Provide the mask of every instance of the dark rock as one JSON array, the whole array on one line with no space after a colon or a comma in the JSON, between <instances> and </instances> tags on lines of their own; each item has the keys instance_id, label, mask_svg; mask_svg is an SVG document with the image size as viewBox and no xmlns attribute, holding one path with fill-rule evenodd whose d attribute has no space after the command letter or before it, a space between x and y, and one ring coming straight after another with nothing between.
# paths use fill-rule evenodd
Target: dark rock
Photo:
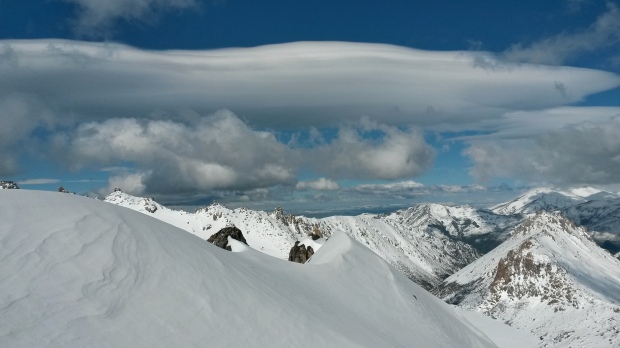
<instances>
[{"instance_id":1,"label":"dark rock","mask_svg":"<svg viewBox=\"0 0 620 348\"><path fill-rule=\"evenodd\" d=\"M231 227L226 227L211 236L207 241L219 247L230 251L232 250L228 243L228 236L245 244L248 245L246 240L243 235L241 230L234 226L229 226Z\"/></svg>"},{"instance_id":2,"label":"dark rock","mask_svg":"<svg viewBox=\"0 0 620 348\"><path fill-rule=\"evenodd\" d=\"M12 181L0 181L0 189L19 189L18 184Z\"/></svg>"},{"instance_id":3,"label":"dark rock","mask_svg":"<svg viewBox=\"0 0 620 348\"><path fill-rule=\"evenodd\" d=\"M309 246L307 247L299 242L300 241L296 241L294 245L291 249L288 260L294 262L300 263L302 264L306 262L314 253L313 247Z\"/></svg>"},{"instance_id":4,"label":"dark rock","mask_svg":"<svg viewBox=\"0 0 620 348\"><path fill-rule=\"evenodd\" d=\"M63 193L70 193L63 187L61 185L58 189L58 192Z\"/></svg>"}]
</instances>

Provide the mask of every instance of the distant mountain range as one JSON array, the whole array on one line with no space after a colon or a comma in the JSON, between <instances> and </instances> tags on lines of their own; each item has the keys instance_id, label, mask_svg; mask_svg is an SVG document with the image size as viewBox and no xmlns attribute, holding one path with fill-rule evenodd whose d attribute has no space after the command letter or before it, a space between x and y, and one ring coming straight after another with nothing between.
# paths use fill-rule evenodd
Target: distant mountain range
<instances>
[{"instance_id":1,"label":"distant mountain range","mask_svg":"<svg viewBox=\"0 0 620 348\"><path fill-rule=\"evenodd\" d=\"M480 209L465 205L420 204L388 214L363 214L356 216L335 216L318 219L286 215L280 207L271 213L241 209L230 210L220 204L214 204L191 213L170 210L150 200L116 192L107 197L106 201L138 210L205 238L225 225L234 224L247 234L250 247L284 260L294 242L318 229L326 239L339 230L363 244L403 273L447 302L468 310L478 311L516 327L530 331L538 338L541 346L563 347L574 346L587 347L620 346L620 262L618 253L620 244L620 198L617 194L585 187L565 190L542 188L532 190L508 202L486 209Z\"/></svg>"},{"instance_id":2,"label":"distant mountain range","mask_svg":"<svg viewBox=\"0 0 620 348\"><path fill-rule=\"evenodd\" d=\"M215 203L191 213L167 208L148 198L137 197L118 191L106 197L106 201L145 213L206 239L221 228L231 224L242 230L252 248L281 259L286 259L293 244L317 229L327 238L335 231L341 230L367 246L410 278L429 289L435 286L447 277L499 245L509 237L511 231L528 217L540 211L559 211L577 223L598 228L590 232L598 243L612 252L617 252L620 245L620 230L614 222L620 217L620 199L618 195L590 188L583 188L560 191L544 188L530 191L511 201L488 209L481 209L465 205L417 204L409 208L386 214L363 214L356 216L334 216L323 218L311 218L288 215L279 207L270 213L240 208L232 210L220 204Z\"/></svg>"}]
</instances>

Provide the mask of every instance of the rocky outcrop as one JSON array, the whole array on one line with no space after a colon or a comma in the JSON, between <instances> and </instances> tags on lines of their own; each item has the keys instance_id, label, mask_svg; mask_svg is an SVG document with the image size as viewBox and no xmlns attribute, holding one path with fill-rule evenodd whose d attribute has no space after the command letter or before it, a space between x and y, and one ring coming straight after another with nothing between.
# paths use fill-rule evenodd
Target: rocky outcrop
<instances>
[{"instance_id":1,"label":"rocky outcrop","mask_svg":"<svg viewBox=\"0 0 620 348\"><path fill-rule=\"evenodd\" d=\"M314 249L310 246L307 247L303 244L299 245L300 241L296 241L294 245L291 249L288 260L292 262L295 262L303 264L314 254Z\"/></svg>"},{"instance_id":2,"label":"rocky outcrop","mask_svg":"<svg viewBox=\"0 0 620 348\"><path fill-rule=\"evenodd\" d=\"M12 181L0 181L0 189L19 189L18 184Z\"/></svg>"},{"instance_id":3,"label":"rocky outcrop","mask_svg":"<svg viewBox=\"0 0 620 348\"><path fill-rule=\"evenodd\" d=\"M153 198L145 198L143 204L144 202L144 207L147 212L151 213L155 213L158 209L158 208Z\"/></svg>"},{"instance_id":4,"label":"rocky outcrop","mask_svg":"<svg viewBox=\"0 0 620 348\"><path fill-rule=\"evenodd\" d=\"M229 236L234 239L239 241L247 245L248 245L246 240L243 235L241 230L234 226L230 226L222 229L216 233L211 236L207 241L223 249L227 250L232 251L232 249L228 244L228 238Z\"/></svg>"},{"instance_id":5,"label":"rocky outcrop","mask_svg":"<svg viewBox=\"0 0 620 348\"><path fill-rule=\"evenodd\" d=\"M63 193L69 193L69 191L67 191L64 187L60 186L58 189L58 192Z\"/></svg>"}]
</instances>

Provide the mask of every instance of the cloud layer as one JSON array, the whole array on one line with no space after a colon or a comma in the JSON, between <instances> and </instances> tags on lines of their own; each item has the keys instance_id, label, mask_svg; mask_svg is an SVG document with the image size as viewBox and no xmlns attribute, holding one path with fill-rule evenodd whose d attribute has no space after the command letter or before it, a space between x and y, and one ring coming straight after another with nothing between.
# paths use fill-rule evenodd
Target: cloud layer
<instances>
[{"instance_id":1,"label":"cloud layer","mask_svg":"<svg viewBox=\"0 0 620 348\"><path fill-rule=\"evenodd\" d=\"M525 179L551 182L563 184L615 184L620 183L620 178L617 174L620 170L620 116L610 118L604 122L587 122L565 126L561 129L538 135L532 138L505 140L473 140L471 146L463 152L471 158L474 164L471 174L480 180L487 180L494 177L519 177Z\"/></svg>"},{"instance_id":2,"label":"cloud layer","mask_svg":"<svg viewBox=\"0 0 620 348\"><path fill-rule=\"evenodd\" d=\"M116 44L54 40L0 41L0 123L12 127L0 127L0 175L16 174L20 156L39 151L45 156L51 150L59 163L73 170L125 167L111 175L108 189L118 186L137 194L186 194L228 190L248 200L266 195L265 188L286 187L291 190L338 191L338 179L400 180L414 178L432 167L436 152L423 136L429 132L472 130L475 136L455 138L472 144L465 153L473 160L472 174L479 178L507 175L530 177L562 176L563 180L613 181L613 160L616 121L610 121L615 109L563 107L584 99L587 95L620 86L620 77L612 73L588 69L505 63L486 53L423 51L387 45L333 42L304 42L250 48L207 51L147 51ZM309 144L284 143L280 134L311 133ZM578 171L567 170L568 157L581 164ZM302 171L321 179L297 182ZM519 143L519 148L506 143L507 139ZM585 154L588 144L598 148ZM561 149L569 154L553 157ZM550 170L544 163L558 163ZM600 155L601 161L586 158Z\"/></svg>"},{"instance_id":3,"label":"cloud layer","mask_svg":"<svg viewBox=\"0 0 620 348\"><path fill-rule=\"evenodd\" d=\"M616 75L596 70L528 65L502 65L502 69L482 69L476 64L481 59L494 60L483 53L459 52L431 52L387 45L333 42L302 42L251 48L204 51L175 51L151 52L114 44L51 40L33 41L3 41L0 61L3 77L0 81L0 92L36 95L42 100L51 101L57 112L78 115L81 120L92 121L115 117L142 117L153 113L167 117L175 117L179 110L193 110L203 115L224 108L243 116L253 127L290 128L339 126L343 121L351 121L366 116L388 125L414 124L420 126L457 127L496 117L506 112L554 107L582 100L586 95L620 86L620 78Z\"/></svg>"}]
</instances>

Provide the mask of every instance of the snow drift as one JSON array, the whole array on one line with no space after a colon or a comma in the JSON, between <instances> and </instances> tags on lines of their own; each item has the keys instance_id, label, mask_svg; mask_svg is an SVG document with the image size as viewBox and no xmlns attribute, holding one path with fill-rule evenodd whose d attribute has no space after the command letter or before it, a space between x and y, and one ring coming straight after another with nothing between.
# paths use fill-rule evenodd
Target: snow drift
<instances>
[{"instance_id":1,"label":"snow drift","mask_svg":"<svg viewBox=\"0 0 620 348\"><path fill-rule=\"evenodd\" d=\"M381 347L394 346L449 347L492 347L493 343L460 314L409 280L369 250L342 233L335 233L306 265L279 260L247 248L238 254L222 250L193 235L135 211L87 198L55 193L5 189L0 195L0 346L59 346L66 347L141 346L145 347L194 346L245 346L282 347L298 346Z\"/></svg>"}]
</instances>

